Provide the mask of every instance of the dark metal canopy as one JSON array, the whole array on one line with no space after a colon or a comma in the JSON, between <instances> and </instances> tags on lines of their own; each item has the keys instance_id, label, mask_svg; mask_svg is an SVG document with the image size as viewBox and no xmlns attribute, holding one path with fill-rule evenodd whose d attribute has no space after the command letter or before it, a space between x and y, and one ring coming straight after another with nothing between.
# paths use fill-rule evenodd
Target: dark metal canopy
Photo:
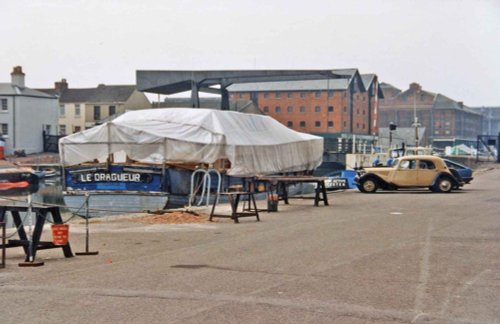
<instances>
[{"instance_id":1,"label":"dark metal canopy","mask_svg":"<svg viewBox=\"0 0 500 324\"><path fill-rule=\"evenodd\" d=\"M231 70L209 71L136 71L136 84L139 91L168 95L192 90L191 95L192 107L199 107L199 92L205 92L214 94L218 94L222 96L221 105L223 110L229 109L229 98L227 88L231 85L237 83L267 82L280 81L312 80L325 79L349 79L359 72L355 69L343 69L339 70Z\"/></svg>"}]
</instances>

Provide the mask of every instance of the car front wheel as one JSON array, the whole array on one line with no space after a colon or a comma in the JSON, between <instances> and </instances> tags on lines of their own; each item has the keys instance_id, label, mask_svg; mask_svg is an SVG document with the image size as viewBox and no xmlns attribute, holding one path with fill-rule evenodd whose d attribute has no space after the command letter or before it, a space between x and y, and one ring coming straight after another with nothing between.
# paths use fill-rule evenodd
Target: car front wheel
<instances>
[{"instance_id":1,"label":"car front wheel","mask_svg":"<svg viewBox=\"0 0 500 324\"><path fill-rule=\"evenodd\" d=\"M448 177L443 177L439 179L438 179L434 186L434 192L448 193L451 192L452 188L453 188L453 184L452 180Z\"/></svg>"},{"instance_id":2,"label":"car front wheel","mask_svg":"<svg viewBox=\"0 0 500 324\"><path fill-rule=\"evenodd\" d=\"M365 179L358 187L360 190L361 191L365 193L372 193L376 192L378 188L378 184L376 180L372 179Z\"/></svg>"}]
</instances>

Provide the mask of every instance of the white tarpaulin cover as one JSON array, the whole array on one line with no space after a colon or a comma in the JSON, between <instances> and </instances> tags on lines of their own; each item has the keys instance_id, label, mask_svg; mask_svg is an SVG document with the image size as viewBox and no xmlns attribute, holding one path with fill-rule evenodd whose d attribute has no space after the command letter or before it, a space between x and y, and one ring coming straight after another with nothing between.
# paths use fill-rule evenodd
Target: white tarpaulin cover
<instances>
[{"instance_id":1,"label":"white tarpaulin cover","mask_svg":"<svg viewBox=\"0 0 500 324\"><path fill-rule=\"evenodd\" d=\"M323 148L323 138L294 131L268 116L207 109L177 108L167 108L130 111L111 121L84 131L64 137L59 142L59 149L62 163L67 167L107 156L112 153L125 152L129 158L140 162L156 164L185 162L212 163L219 159L228 159L232 165L227 174L237 176L249 176L282 172L313 170L322 162Z\"/></svg>"}]
</instances>

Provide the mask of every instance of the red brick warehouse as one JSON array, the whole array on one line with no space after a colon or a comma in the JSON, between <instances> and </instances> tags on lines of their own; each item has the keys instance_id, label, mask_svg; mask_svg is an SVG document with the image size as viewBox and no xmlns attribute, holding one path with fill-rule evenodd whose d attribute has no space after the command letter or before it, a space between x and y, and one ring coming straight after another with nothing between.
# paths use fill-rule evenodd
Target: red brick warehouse
<instances>
[{"instance_id":1,"label":"red brick warehouse","mask_svg":"<svg viewBox=\"0 0 500 324\"><path fill-rule=\"evenodd\" d=\"M350 79L332 79L268 82L236 84L229 88L231 101L242 100L252 100L264 114L271 116L283 124L297 131L318 134L345 134L368 135L373 136L377 134L377 126L378 100L382 95L378 85L378 78L375 74L360 75L357 69L343 70L341 71L350 75Z\"/></svg>"}]
</instances>

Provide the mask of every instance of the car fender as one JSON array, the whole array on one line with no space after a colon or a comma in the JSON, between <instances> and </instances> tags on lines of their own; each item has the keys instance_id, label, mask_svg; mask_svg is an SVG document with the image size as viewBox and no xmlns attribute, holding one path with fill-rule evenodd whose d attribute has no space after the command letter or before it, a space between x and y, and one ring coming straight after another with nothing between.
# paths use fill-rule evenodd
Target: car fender
<instances>
[{"instance_id":1,"label":"car fender","mask_svg":"<svg viewBox=\"0 0 500 324\"><path fill-rule=\"evenodd\" d=\"M359 177L357 183L360 184L365 180L363 179L367 179L371 178L376 180L379 184L382 189L385 189L389 187L389 184L383 179L379 176L375 174L371 173L366 173Z\"/></svg>"},{"instance_id":2,"label":"car fender","mask_svg":"<svg viewBox=\"0 0 500 324\"><path fill-rule=\"evenodd\" d=\"M452 181L454 186L462 186L462 182L458 181L453 175L445 172L439 172L434 179L434 180L432 184L434 186L440 178L444 176L449 177Z\"/></svg>"}]
</instances>

